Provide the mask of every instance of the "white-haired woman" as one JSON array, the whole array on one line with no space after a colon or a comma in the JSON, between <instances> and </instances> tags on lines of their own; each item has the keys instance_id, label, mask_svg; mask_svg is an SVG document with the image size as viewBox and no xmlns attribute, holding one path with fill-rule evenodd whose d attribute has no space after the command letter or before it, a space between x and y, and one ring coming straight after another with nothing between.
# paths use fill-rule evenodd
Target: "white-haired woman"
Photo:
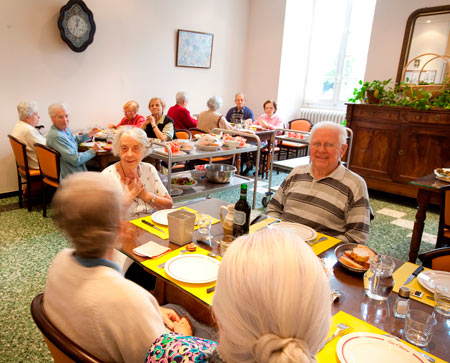
<instances>
[{"instance_id":1,"label":"white-haired woman","mask_svg":"<svg viewBox=\"0 0 450 363\"><path fill-rule=\"evenodd\" d=\"M329 331L331 315L331 290L322 265L309 246L292 231L269 229L252 235L240 237L228 249L220 266L213 303L213 311L219 327L219 338L217 350L213 342L202 340L194 340L171 333L159 337L151 347L147 356L147 362L160 362L178 352L186 357L189 362L203 359L209 362L297 362L306 363L315 362L315 356L321 343L326 337Z\"/></svg>"},{"instance_id":2,"label":"white-haired woman","mask_svg":"<svg viewBox=\"0 0 450 363\"><path fill-rule=\"evenodd\" d=\"M188 94L184 91L180 91L176 93L176 103L174 106L170 107L167 114L170 118L174 120L174 126L176 130L183 129L188 129L197 127L197 120L192 117L188 109L186 108L190 98Z\"/></svg>"},{"instance_id":3,"label":"white-haired woman","mask_svg":"<svg viewBox=\"0 0 450 363\"><path fill-rule=\"evenodd\" d=\"M192 334L185 319L181 319L173 310L160 307L154 297L147 291L123 277L118 266L113 261L112 255L120 239L122 202L121 188L104 174L92 172L80 172L69 176L62 181L53 199L54 221L70 240L75 249L65 249L58 253L49 268L44 297L44 310L54 325L73 341L101 360L107 362L136 362L143 361L150 341L172 329L183 334Z\"/></svg>"},{"instance_id":4,"label":"white-haired woman","mask_svg":"<svg viewBox=\"0 0 450 363\"><path fill-rule=\"evenodd\" d=\"M223 115L217 112L222 106L223 101L220 97L214 96L207 101L208 110L201 112L198 116L198 123L197 127L202 130L209 133L212 129L216 128L220 128L230 130L234 128L226 119Z\"/></svg>"},{"instance_id":5,"label":"white-haired woman","mask_svg":"<svg viewBox=\"0 0 450 363\"><path fill-rule=\"evenodd\" d=\"M124 193L124 204L128 208L127 217L129 219L137 218L141 214L150 214L156 209L170 209L173 203L154 166L150 164L142 162L143 158L148 154L150 147L146 133L142 129L135 127L121 128L115 136L112 147L113 154L120 157L120 161L108 167L102 171L120 184Z\"/></svg>"},{"instance_id":6,"label":"white-haired woman","mask_svg":"<svg viewBox=\"0 0 450 363\"><path fill-rule=\"evenodd\" d=\"M118 128L121 126L131 126L140 127L145 122L145 118L141 115L138 114L139 108L139 102L132 100L130 100L123 105L124 116L121 121L117 125L109 124L109 128Z\"/></svg>"}]
</instances>

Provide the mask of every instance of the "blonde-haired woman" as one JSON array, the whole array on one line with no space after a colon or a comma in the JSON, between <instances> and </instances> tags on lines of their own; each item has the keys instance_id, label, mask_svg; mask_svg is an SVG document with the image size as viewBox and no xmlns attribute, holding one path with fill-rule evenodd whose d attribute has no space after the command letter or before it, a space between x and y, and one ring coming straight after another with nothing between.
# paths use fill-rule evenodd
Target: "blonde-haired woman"
<instances>
[{"instance_id":1,"label":"blonde-haired woman","mask_svg":"<svg viewBox=\"0 0 450 363\"><path fill-rule=\"evenodd\" d=\"M140 126L146 133L149 138L157 138L162 141L172 141L174 134L174 122L171 118L164 114L164 110L166 105L162 99L158 97L154 97L150 99L148 107L152 115L147 116L146 121Z\"/></svg>"},{"instance_id":2,"label":"blonde-haired woman","mask_svg":"<svg viewBox=\"0 0 450 363\"><path fill-rule=\"evenodd\" d=\"M331 291L326 274L319 260L308 245L293 232L274 229L268 229L257 233L241 237L234 242L227 251L220 266L213 303L213 311L218 323L219 331L218 347L207 341L187 342L187 338L173 337L174 342L171 347L164 346L170 341L170 336L165 335L157 339L147 355L147 362L159 362L155 357L156 350L160 358L169 352L173 353L174 347L181 347L182 354L189 357L189 361L195 361L193 355L200 351L204 354L202 358L212 362L315 362L315 356L321 343L326 337L329 331L331 315ZM180 340L186 343L180 345Z\"/></svg>"},{"instance_id":3,"label":"blonde-haired woman","mask_svg":"<svg viewBox=\"0 0 450 363\"><path fill-rule=\"evenodd\" d=\"M137 101L132 100L125 103L123 107L124 115L122 119L119 124L115 125L113 124L109 124L109 128L118 128L121 126L131 126L140 127L145 122L145 118L141 115L137 114L139 110L139 105Z\"/></svg>"}]
</instances>

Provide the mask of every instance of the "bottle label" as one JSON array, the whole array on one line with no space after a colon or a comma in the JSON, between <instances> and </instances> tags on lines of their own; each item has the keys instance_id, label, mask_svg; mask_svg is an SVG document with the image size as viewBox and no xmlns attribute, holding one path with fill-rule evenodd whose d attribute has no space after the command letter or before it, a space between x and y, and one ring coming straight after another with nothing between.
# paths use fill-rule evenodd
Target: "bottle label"
<instances>
[{"instance_id":1,"label":"bottle label","mask_svg":"<svg viewBox=\"0 0 450 363\"><path fill-rule=\"evenodd\" d=\"M239 225L241 226L245 224L246 218L246 213L241 211L235 211L234 214L234 218L233 220L234 224Z\"/></svg>"}]
</instances>

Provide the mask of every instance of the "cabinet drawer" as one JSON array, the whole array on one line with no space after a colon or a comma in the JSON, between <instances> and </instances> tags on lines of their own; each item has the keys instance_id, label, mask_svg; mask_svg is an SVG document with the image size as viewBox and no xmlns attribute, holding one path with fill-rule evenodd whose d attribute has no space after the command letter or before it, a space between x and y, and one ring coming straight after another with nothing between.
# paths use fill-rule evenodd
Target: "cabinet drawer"
<instances>
[{"instance_id":1,"label":"cabinet drawer","mask_svg":"<svg viewBox=\"0 0 450 363\"><path fill-rule=\"evenodd\" d=\"M450 122L450 113L444 113L428 111L408 111L401 114L401 119L405 121L417 122L445 124Z\"/></svg>"},{"instance_id":2,"label":"cabinet drawer","mask_svg":"<svg viewBox=\"0 0 450 363\"><path fill-rule=\"evenodd\" d=\"M399 120L399 111L388 110L384 110L381 108L373 109L355 108L353 114L356 117L361 117L373 119L376 118L376 119L389 120L394 121Z\"/></svg>"}]
</instances>

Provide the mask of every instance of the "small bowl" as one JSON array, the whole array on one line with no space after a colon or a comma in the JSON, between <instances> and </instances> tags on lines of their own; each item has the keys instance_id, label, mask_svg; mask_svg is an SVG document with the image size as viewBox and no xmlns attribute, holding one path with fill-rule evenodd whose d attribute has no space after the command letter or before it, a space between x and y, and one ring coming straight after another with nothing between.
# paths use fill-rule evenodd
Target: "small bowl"
<instances>
[{"instance_id":1,"label":"small bowl","mask_svg":"<svg viewBox=\"0 0 450 363\"><path fill-rule=\"evenodd\" d=\"M352 249L361 245L354 243L346 243L339 246L335 249L335 255L337 259L337 262L344 268L350 271L361 274L365 273L368 269L361 269L352 267L345 264L338 259L343 255L345 251L350 250L354 250ZM366 246L366 247L377 255L379 254L374 250Z\"/></svg>"},{"instance_id":2,"label":"small bowl","mask_svg":"<svg viewBox=\"0 0 450 363\"><path fill-rule=\"evenodd\" d=\"M229 183L232 178L237 170L234 166L225 164L211 164L206 166L206 176L208 180L213 183Z\"/></svg>"},{"instance_id":3,"label":"small bowl","mask_svg":"<svg viewBox=\"0 0 450 363\"><path fill-rule=\"evenodd\" d=\"M196 180L200 180L204 175L205 177L206 171L198 170L191 170L191 174L192 178Z\"/></svg>"},{"instance_id":4,"label":"small bowl","mask_svg":"<svg viewBox=\"0 0 450 363\"><path fill-rule=\"evenodd\" d=\"M230 149L236 149L238 145L239 147L240 142L239 141L227 140L228 141L224 141L223 144Z\"/></svg>"}]
</instances>

